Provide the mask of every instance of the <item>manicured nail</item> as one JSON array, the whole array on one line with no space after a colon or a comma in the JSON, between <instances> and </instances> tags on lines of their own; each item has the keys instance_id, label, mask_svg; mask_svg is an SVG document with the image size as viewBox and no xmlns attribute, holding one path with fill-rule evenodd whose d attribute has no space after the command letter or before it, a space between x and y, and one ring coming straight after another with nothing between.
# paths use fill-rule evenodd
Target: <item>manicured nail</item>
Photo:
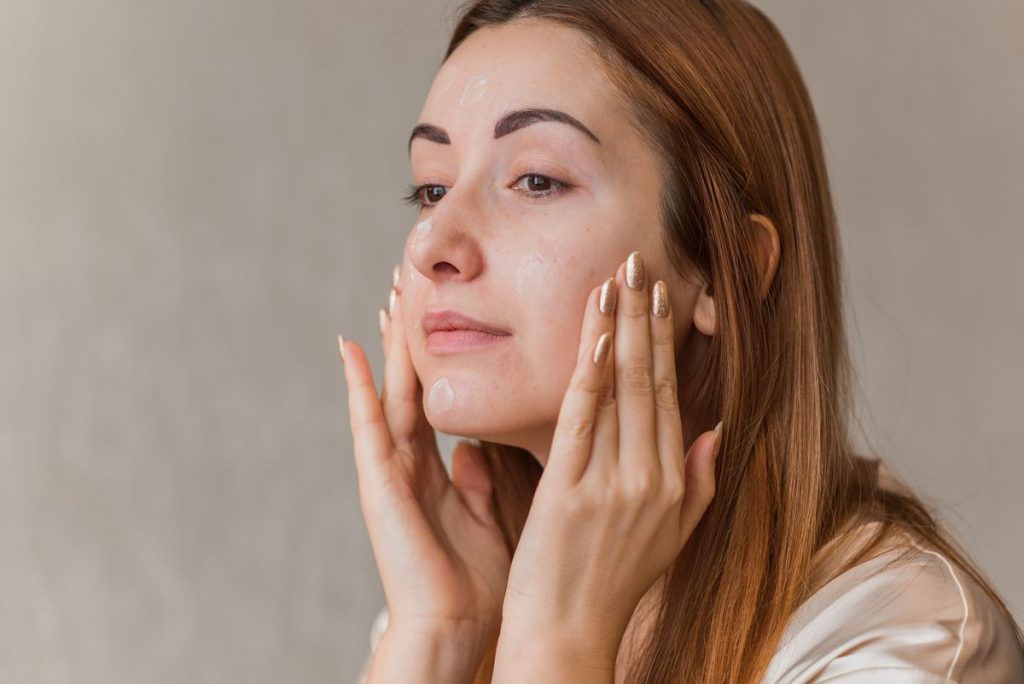
<instances>
[{"instance_id":1,"label":"manicured nail","mask_svg":"<svg viewBox=\"0 0 1024 684\"><path fill-rule=\"evenodd\" d=\"M616 301L616 283L614 277L609 277L603 284L600 292L599 307L600 312L610 316L613 314Z\"/></svg>"},{"instance_id":2,"label":"manicured nail","mask_svg":"<svg viewBox=\"0 0 1024 684\"><path fill-rule=\"evenodd\" d=\"M395 288L392 288L389 294L388 311L389 317L393 317L395 305L397 297L397 292Z\"/></svg>"},{"instance_id":3,"label":"manicured nail","mask_svg":"<svg viewBox=\"0 0 1024 684\"><path fill-rule=\"evenodd\" d=\"M393 271L393 275L392 284L395 289L400 291L400 284L401 270L400 265L395 265Z\"/></svg>"},{"instance_id":4,"label":"manicured nail","mask_svg":"<svg viewBox=\"0 0 1024 684\"><path fill-rule=\"evenodd\" d=\"M626 282L628 287L634 290L639 290L643 288L644 284L644 268L642 260L638 251L634 251L628 256L626 264Z\"/></svg>"},{"instance_id":5,"label":"manicured nail","mask_svg":"<svg viewBox=\"0 0 1024 684\"><path fill-rule=\"evenodd\" d=\"M605 332L599 339L595 348L593 359L593 363L597 366L601 366L607 356L611 341L611 333Z\"/></svg>"},{"instance_id":6,"label":"manicured nail","mask_svg":"<svg viewBox=\"0 0 1024 684\"><path fill-rule=\"evenodd\" d=\"M721 432L723 421L720 420L718 424L715 426L714 430L716 434L714 447L713 454L713 459L717 459L717 458L721 443Z\"/></svg>"},{"instance_id":7,"label":"manicured nail","mask_svg":"<svg viewBox=\"0 0 1024 684\"><path fill-rule=\"evenodd\" d=\"M340 355L343 363L345 362L345 353L343 345L344 343L344 339L342 335L338 333L338 343Z\"/></svg>"},{"instance_id":8,"label":"manicured nail","mask_svg":"<svg viewBox=\"0 0 1024 684\"><path fill-rule=\"evenodd\" d=\"M387 316L385 311L382 307L379 310L379 326L380 334L384 335L387 322Z\"/></svg>"},{"instance_id":9,"label":"manicured nail","mask_svg":"<svg viewBox=\"0 0 1024 684\"><path fill-rule=\"evenodd\" d=\"M659 280L653 285L652 300L652 313L655 317L662 318L666 318L669 312L668 307L667 289L664 281Z\"/></svg>"}]
</instances>

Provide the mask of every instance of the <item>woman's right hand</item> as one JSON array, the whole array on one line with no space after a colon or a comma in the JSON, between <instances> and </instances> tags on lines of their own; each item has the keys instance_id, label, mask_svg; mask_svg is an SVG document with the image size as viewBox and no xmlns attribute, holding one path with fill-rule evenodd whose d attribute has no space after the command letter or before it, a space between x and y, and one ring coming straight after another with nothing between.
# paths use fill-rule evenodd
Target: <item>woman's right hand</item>
<instances>
[{"instance_id":1,"label":"woman's right hand","mask_svg":"<svg viewBox=\"0 0 1024 684\"><path fill-rule=\"evenodd\" d=\"M388 632L399 631L404 634L449 635L478 639L481 650L499 623L511 561L511 557L495 518L490 472L479 448L463 441L454 449L451 479L440 456L435 434L422 409L422 387L411 362L403 320L399 272L396 266L393 291L389 301L390 315L382 314L381 321L385 360L384 383L380 398L364 349L356 342L338 337L346 380L361 505L388 604ZM460 648L475 650L468 644L462 643Z\"/></svg>"}]
</instances>

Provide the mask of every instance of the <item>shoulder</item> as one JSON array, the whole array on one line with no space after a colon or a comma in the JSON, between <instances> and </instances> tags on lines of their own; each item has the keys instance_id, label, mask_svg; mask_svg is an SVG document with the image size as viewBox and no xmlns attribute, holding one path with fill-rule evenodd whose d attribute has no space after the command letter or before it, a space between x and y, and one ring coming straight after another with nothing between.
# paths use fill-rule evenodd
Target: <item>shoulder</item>
<instances>
[{"instance_id":1,"label":"shoulder","mask_svg":"<svg viewBox=\"0 0 1024 684\"><path fill-rule=\"evenodd\" d=\"M794 613L764 681L770 683L886 681L901 682L1024 682L1024 657L1011 625L1004 619L983 589L942 554L921 546L904 532L896 543L881 554L838 575L809 598Z\"/></svg>"}]
</instances>

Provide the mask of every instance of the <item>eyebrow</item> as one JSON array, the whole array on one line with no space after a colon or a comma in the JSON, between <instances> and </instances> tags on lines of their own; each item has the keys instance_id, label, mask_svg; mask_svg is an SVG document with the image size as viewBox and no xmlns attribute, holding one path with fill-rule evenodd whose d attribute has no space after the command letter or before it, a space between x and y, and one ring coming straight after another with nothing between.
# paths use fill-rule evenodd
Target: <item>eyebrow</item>
<instances>
[{"instance_id":1,"label":"eyebrow","mask_svg":"<svg viewBox=\"0 0 1024 684\"><path fill-rule=\"evenodd\" d=\"M498 139L530 125L541 122L549 121L567 124L582 132L596 143L600 145L600 141L594 133L576 118L560 110L544 108L524 108L509 112L503 115L495 124L493 138ZM439 144L451 144L450 138L444 129L428 123L417 124L413 129L408 142L409 153L411 156L411 142L417 138L423 138Z\"/></svg>"}]
</instances>

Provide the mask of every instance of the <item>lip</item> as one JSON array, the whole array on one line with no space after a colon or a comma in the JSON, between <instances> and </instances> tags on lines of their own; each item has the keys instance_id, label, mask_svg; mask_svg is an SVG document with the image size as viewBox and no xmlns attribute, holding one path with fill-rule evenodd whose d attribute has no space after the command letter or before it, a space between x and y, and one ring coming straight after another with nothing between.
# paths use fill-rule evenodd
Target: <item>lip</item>
<instances>
[{"instance_id":1,"label":"lip","mask_svg":"<svg viewBox=\"0 0 1024 684\"><path fill-rule=\"evenodd\" d=\"M429 353L440 354L486 348L502 342L512 336L510 332L491 324L480 321L453 309L427 311L421 322L422 329L426 337L426 348Z\"/></svg>"}]
</instances>

